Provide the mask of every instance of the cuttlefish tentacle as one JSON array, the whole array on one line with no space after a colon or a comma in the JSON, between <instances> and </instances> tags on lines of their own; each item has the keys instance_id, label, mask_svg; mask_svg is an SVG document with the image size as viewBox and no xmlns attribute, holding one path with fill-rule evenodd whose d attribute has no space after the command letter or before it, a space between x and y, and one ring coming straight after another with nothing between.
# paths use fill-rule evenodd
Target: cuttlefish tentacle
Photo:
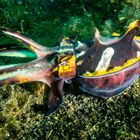
<instances>
[{"instance_id":1,"label":"cuttlefish tentacle","mask_svg":"<svg viewBox=\"0 0 140 140\"><path fill-rule=\"evenodd\" d=\"M51 60L53 61L50 63L47 61L47 57L41 59L26 63L26 64L19 65L15 65L9 66L10 67L4 69L4 68L0 70L0 84L19 84L31 82L35 81L39 81L43 82L50 87L49 90L48 96L46 104L48 109L47 108L47 113L49 114L55 111L60 105L61 102L62 104L63 94L63 88L64 80L56 76L53 72L53 70L56 66L55 61Z\"/></svg>"},{"instance_id":2,"label":"cuttlefish tentacle","mask_svg":"<svg viewBox=\"0 0 140 140\"><path fill-rule=\"evenodd\" d=\"M47 102L46 102L48 110L47 109L48 114L49 112L51 113L55 111L59 106L62 101L63 97L63 85L65 80L75 77L76 71L75 57L74 52L72 47L64 48L59 49L58 47L51 49L45 47L31 40L20 33L9 30L6 30L2 32L13 37L20 41L26 45L34 52L35 52L38 58L35 60L22 64L18 64L2 66L0 70L0 84L18 84L31 82L35 81L39 81L43 82L47 85L49 86L49 91L47 97ZM22 57L23 53L20 54L14 50L4 50L1 54L2 55L8 56L7 52L11 53L14 51L14 53L20 57ZM8 55L11 56L12 54Z\"/></svg>"},{"instance_id":3,"label":"cuttlefish tentacle","mask_svg":"<svg viewBox=\"0 0 140 140\"><path fill-rule=\"evenodd\" d=\"M48 63L44 62L47 60L43 59L39 59L41 60L37 60L30 62L29 62L25 64L15 66L15 64L12 68L12 66L8 68L0 70L0 83L3 84L19 83L19 84L27 82L37 81L41 81L41 78L46 77L46 78L50 78L52 67L52 65ZM50 81L46 84L50 85Z\"/></svg>"},{"instance_id":4,"label":"cuttlefish tentacle","mask_svg":"<svg viewBox=\"0 0 140 140\"><path fill-rule=\"evenodd\" d=\"M15 64L3 65L0 66L0 70L5 70L5 69L14 67L23 65L24 63L20 64Z\"/></svg>"},{"instance_id":5,"label":"cuttlefish tentacle","mask_svg":"<svg viewBox=\"0 0 140 140\"><path fill-rule=\"evenodd\" d=\"M10 50L4 50L0 51L0 58L1 56L6 57L13 57L24 58L28 58L26 57L31 58L35 58L35 54L32 52L26 49L22 49L18 50L19 49L14 50L12 49Z\"/></svg>"},{"instance_id":6,"label":"cuttlefish tentacle","mask_svg":"<svg viewBox=\"0 0 140 140\"><path fill-rule=\"evenodd\" d=\"M0 67L0 70L14 67L23 65L24 64L28 62L30 62L36 59L36 54L31 51L27 50L29 49L24 49L23 48L19 49L5 50L0 51L0 59L2 59ZM17 60L21 60L22 61L17 61ZM6 58L6 62L5 60Z\"/></svg>"},{"instance_id":7,"label":"cuttlefish tentacle","mask_svg":"<svg viewBox=\"0 0 140 140\"><path fill-rule=\"evenodd\" d=\"M46 92L48 93L47 102L46 100L47 108L48 112L47 110L48 115L57 110L62 102L63 101L63 97L64 91L63 93L64 80L60 79L61 80L57 80L53 82L52 81L49 92L50 93Z\"/></svg>"},{"instance_id":8,"label":"cuttlefish tentacle","mask_svg":"<svg viewBox=\"0 0 140 140\"><path fill-rule=\"evenodd\" d=\"M33 51L37 54L38 58L40 58L44 57L49 49L41 45L26 37L22 34L18 32L14 32L14 31L7 29L8 30L4 30L3 33L4 33L15 38L20 41L26 45Z\"/></svg>"}]
</instances>

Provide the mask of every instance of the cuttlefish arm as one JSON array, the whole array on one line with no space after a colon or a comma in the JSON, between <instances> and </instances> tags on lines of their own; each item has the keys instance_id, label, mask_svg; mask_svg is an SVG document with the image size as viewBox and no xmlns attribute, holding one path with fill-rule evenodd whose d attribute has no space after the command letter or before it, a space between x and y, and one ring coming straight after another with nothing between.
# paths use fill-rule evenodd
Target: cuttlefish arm
<instances>
[{"instance_id":1,"label":"cuttlefish arm","mask_svg":"<svg viewBox=\"0 0 140 140\"><path fill-rule=\"evenodd\" d=\"M5 70L5 69L14 67L23 65L24 63L20 64L14 64L4 65L0 65L0 70Z\"/></svg>"},{"instance_id":2,"label":"cuttlefish arm","mask_svg":"<svg viewBox=\"0 0 140 140\"><path fill-rule=\"evenodd\" d=\"M43 72L42 71L41 69L42 69L41 67L44 62L42 61L44 60L38 60L34 61L21 65L8 68L0 70L0 83L3 84L10 84L12 83L19 84L27 82L37 81L35 80L39 81L41 75L39 75L39 73ZM37 77L36 78L36 74L38 74ZM48 71L48 68L47 69Z\"/></svg>"},{"instance_id":3,"label":"cuttlefish arm","mask_svg":"<svg viewBox=\"0 0 140 140\"><path fill-rule=\"evenodd\" d=\"M48 115L57 110L62 102L63 100L64 91L63 93L64 80L60 79L58 80L57 80L53 82L52 82L50 87L49 92L45 92L49 94L45 95L48 97L45 99L45 103L47 107L48 108L44 110L47 110L47 115Z\"/></svg>"},{"instance_id":4,"label":"cuttlefish arm","mask_svg":"<svg viewBox=\"0 0 140 140\"><path fill-rule=\"evenodd\" d=\"M49 86L49 93L48 91L46 106L47 104L47 113L51 114L50 113L55 111L59 106L62 101L63 91L63 86L64 80L60 79L55 75L54 76L53 71L54 67L56 67L55 61L48 62L47 57L44 57L44 58L30 62L20 65L10 65L5 68L3 67L0 71L0 84L19 84L31 82L35 81L39 81L43 82L47 85Z\"/></svg>"},{"instance_id":5,"label":"cuttlefish arm","mask_svg":"<svg viewBox=\"0 0 140 140\"><path fill-rule=\"evenodd\" d=\"M12 66L13 64L13 67L18 64L18 65L21 64L29 62L35 60L37 57L35 53L29 50L24 48L19 48L21 49L17 48L19 49L9 49L1 50L0 53L0 69L7 68L10 66L8 65Z\"/></svg>"},{"instance_id":6,"label":"cuttlefish arm","mask_svg":"<svg viewBox=\"0 0 140 140\"><path fill-rule=\"evenodd\" d=\"M3 29L2 31L3 33L12 37L23 43L27 46L30 48L28 49L30 49L34 52L35 52L38 58L42 58L42 57L46 56L47 52L48 54L49 49L41 45L30 39L22 34L18 32L13 31L9 29Z\"/></svg>"},{"instance_id":7,"label":"cuttlefish arm","mask_svg":"<svg viewBox=\"0 0 140 140\"><path fill-rule=\"evenodd\" d=\"M25 49L21 48L23 49L18 49L14 50L16 49L12 49L8 50L10 49L0 50L0 57L11 57L12 59L12 57L16 58L14 57L19 58L30 58L35 59L36 58L36 54L29 50Z\"/></svg>"},{"instance_id":8,"label":"cuttlefish arm","mask_svg":"<svg viewBox=\"0 0 140 140\"><path fill-rule=\"evenodd\" d=\"M62 101L63 93L63 85L65 80L75 77L76 72L75 67L75 57L73 54L73 49L59 49L58 47L52 48L54 49L47 48L41 45L26 37L20 33L9 30L3 30L3 34L4 33L11 36L15 38L26 45L27 46L37 55L37 59L35 60L22 65L16 65L12 66L8 65L7 68L2 67L0 71L0 84L12 84L19 83L17 84L36 81L40 81L45 83L45 84L49 86L49 91L47 97L47 113L49 114L55 111L59 106ZM72 54L71 56L71 52L72 50Z\"/></svg>"}]
</instances>

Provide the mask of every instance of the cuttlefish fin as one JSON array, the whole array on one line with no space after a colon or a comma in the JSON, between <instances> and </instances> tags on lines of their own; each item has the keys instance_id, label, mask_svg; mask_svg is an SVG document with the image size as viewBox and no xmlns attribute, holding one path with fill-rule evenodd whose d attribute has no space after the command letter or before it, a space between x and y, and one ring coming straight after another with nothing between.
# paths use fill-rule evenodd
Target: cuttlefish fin
<instances>
[{"instance_id":1,"label":"cuttlefish fin","mask_svg":"<svg viewBox=\"0 0 140 140\"><path fill-rule=\"evenodd\" d=\"M19 41L23 43L29 47L32 51L34 51L39 58L44 56L47 54L45 52L49 49L39 44L28 38L22 34L18 32L15 32L9 29L5 29L7 30L3 30L2 32L17 39Z\"/></svg>"},{"instance_id":2,"label":"cuttlefish fin","mask_svg":"<svg viewBox=\"0 0 140 140\"><path fill-rule=\"evenodd\" d=\"M121 39L122 40L129 42L132 42L133 38L137 35L138 32L139 34L140 28L140 20L137 20L135 21L129 24L131 25L128 26L128 30L127 31Z\"/></svg>"},{"instance_id":3,"label":"cuttlefish fin","mask_svg":"<svg viewBox=\"0 0 140 140\"><path fill-rule=\"evenodd\" d=\"M51 83L49 90L49 95L47 91L46 94L47 98L45 100L47 108L46 111L47 109L47 115L51 114L52 113L57 110L60 106L63 100L63 93L64 95L63 90L64 80L60 80L62 79L55 81Z\"/></svg>"}]
</instances>

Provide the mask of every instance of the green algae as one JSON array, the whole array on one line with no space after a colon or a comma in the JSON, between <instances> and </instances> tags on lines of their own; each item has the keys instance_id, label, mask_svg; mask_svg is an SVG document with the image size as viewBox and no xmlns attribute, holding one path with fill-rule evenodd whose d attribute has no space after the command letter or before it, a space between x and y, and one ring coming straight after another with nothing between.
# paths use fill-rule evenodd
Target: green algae
<instances>
[{"instance_id":1,"label":"green algae","mask_svg":"<svg viewBox=\"0 0 140 140\"><path fill-rule=\"evenodd\" d=\"M67 139L73 139L71 140L83 139L139 139L140 135L140 79L138 79L130 88L121 94L115 97L107 99L101 99L84 93L79 90L75 84L69 85L65 85L65 90L64 101L59 110L49 116L46 116L45 107L45 97L47 93L45 93L45 85L42 83L34 83L18 85L4 85L0 87L0 140L11 139L43 140L48 139L52 140ZM14 29L19 31L36 41L46 46L51 46L58 42L62 35L70 36L75 31L77 34L76 40L85 40L92 39L93 29L95 27L99 28L103 35L111 35L114 31L116 32L123 33L129 23L140 18L139 9L139 0L105 0L98 1L96 0L81 0L80 2L75 0L47 0L49 1L41 0L0 0L0 26ZM1 36L0 47L4 44L15 44L17 42L4 36ZM1 59L2 63L6 63L9 61ZM23 60L12 60L16 63Z\"/></svg>"},{"instance_id":2,"label":"green algae","mask_svg":"<svg viewBox=\"0 0 140 140\"><path fill-rule=\"evenodd\" d=\"M0 91L1 93L1 101L0 108L1 106L0 123L1 128L0 133L1 138L12 139L16 138L19 139L61 139L59 138L68 139L138 139L140 136L140 105L139 80L137 80L131 88L127 90L122 94L112 98L106 99L102 99L85 94L81 92L73 86L67 85L65 88L66 93L64 97L64 102L58 111L53 114L49 116L45 116L45 112L42 108L38 109L34 109L33 105L37 106L44 104L43 98L44 94L44 84L40 83L33 83L29 85L3 86ZM31 88L27 87L31 86Z\"/></svg>"}]
</instances>

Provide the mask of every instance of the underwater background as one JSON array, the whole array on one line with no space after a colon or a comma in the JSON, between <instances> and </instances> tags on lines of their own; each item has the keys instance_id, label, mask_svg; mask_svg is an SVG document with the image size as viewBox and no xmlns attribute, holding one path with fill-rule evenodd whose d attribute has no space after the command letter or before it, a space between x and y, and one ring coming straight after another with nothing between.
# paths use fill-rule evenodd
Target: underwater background
<instances>
[{"instance_id":1,"label":"underwater background","mask_svg":"<svg viewBox=\"0 0 140 140\"><path fill-rule=\"evenodd\" d=\"M45 84L37 82L19 85L0 85L0 140L20 140L24 139L29 140L44 140L51 139L49 140L70 139L74 140L87 139L125 139L129 140L136 139L140 139L140 77L132 86L121 94L115 97L107 99L101 99L82 92L73 84L69 85L65 85L64 90L65 90L64 101L61 107L56 112L49 116L46 116L45 111L44 98ZM58 43L62 35L70 36L74 31L77 35L76 39L82 41L93 39L94 28L97 27L103 36L111 36L113 32L116 32L122 34L126 31L128 25L135 20L140 18L140 0L64 0L0 0L0 27L7 27L21 32L30 38L43 45L51 47ZM17 43L16 41L5 36L0 35L0 46ZM3 64L11 63L8 58L1 58L0 63ZM18 62L24 60L12 60Z\"/></svg>"}]
</instances>

